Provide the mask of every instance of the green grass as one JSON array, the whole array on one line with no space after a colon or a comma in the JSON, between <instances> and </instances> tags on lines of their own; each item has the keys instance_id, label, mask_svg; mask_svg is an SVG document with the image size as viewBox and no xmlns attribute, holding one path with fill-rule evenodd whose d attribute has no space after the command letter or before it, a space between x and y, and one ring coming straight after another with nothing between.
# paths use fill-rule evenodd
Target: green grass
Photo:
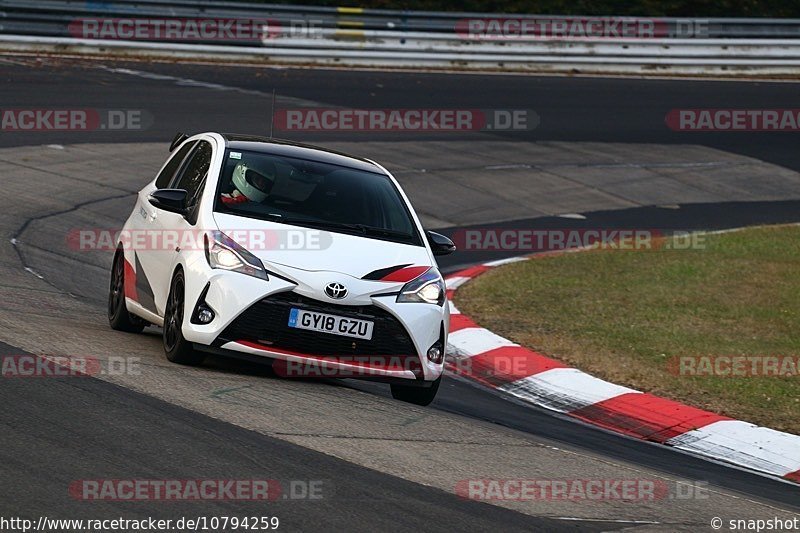
<instances>
[{"instance_id":1,"label":"green grass","mask_svg":"<svg viewBox=\"0 0 800 533\"><path fill-rule=\"evenodd\" d=\"M494 269L458 290L455 305L482 325L514 341L614 382L675 399L724 414L793 433L800 433L800 377L689 377L672 374L667 363L674 356L715 355L800 355L800 226L751 229L706 237L704 250L594 251L539 258Z\"/></svg>"}]
</instances>

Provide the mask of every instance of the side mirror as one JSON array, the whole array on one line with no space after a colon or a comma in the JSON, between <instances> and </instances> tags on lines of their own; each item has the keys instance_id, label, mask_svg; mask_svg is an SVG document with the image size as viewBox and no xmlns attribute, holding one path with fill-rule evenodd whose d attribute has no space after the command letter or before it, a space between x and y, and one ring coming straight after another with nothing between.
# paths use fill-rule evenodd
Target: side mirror
<instances>
[{"instance_id":1,"label":"side mirror","mask_svg":"<svg viewBox=\"0 0 800 533\"><path fill-rule=\"evenodd\" d=\"M183 141L187 139L189 137L185 134L180 132L178 132L173 139L170 145L169 150L170 153L174 151L176 147L180 145Z\"/></svg>"},{"instance_id":2,"label":"side mirror","mask_svg":"<svg viewBox=\"0 0 800 533\"><path fill-rule=\"evenodd\" d=\"M187 213L188 191L181 189L157 189L150 194L149 199L150 204L159 209L184 215Z\"/></svg>"},{"instance_id":3,"label":"side mirror","mask_svg":"<svg viewBox=\"0 0 800 533\"><path fill-rule=\"evenodd\" d=\"M426 231L426 235L431 248L434 255L439 256L451 254L457 249L453 241L444 235L430 231Z\"/></svg>"}]
</instances>

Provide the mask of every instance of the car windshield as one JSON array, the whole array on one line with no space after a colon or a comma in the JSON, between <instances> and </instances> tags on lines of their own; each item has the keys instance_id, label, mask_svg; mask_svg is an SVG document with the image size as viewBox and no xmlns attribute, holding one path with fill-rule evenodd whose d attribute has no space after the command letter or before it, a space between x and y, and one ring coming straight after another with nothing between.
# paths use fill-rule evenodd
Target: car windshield
<instances>
[{"instance_id":1,"label":"car windshield","mask_svg":"<svg viewBox=\"0 0 800 533\"><path fill-rule=\"evenodd\" d=\"M355 234L378 239L417 245L421 243L408 209L399 192L388 176L331 164L252 151L227 150L225 156L214 211L289 224L323 229L336 232Z\"/></svg>"}]
</instances>

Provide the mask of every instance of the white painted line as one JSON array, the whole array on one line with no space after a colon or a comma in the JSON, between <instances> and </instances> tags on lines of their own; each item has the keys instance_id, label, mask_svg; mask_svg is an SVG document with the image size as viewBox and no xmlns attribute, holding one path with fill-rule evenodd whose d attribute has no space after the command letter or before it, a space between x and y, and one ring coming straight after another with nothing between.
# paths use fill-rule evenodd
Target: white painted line
<instances>
[{"instance_id":1,"label":"white painted line","mask_svg":"<svg viewBox=\"0 0 800 533\"><path fill-rule=\"evenodd\" d=\"M566 413L627 393L640 393L629 388L610 383L573 368L555 368L502 386L497 388L516 397L555 411Z\"/></svg>"},{"instance_id":2,"label":"white painted line","mask_svg":"<svg viewBox=\"0 0 800 533\"><path fill-rule=\"evenodd\" d=\"M760 471L782 476L800 469L800 436L789 434L737 420L717 422L670 439L665 444L684 450L719 459Z\"/></svg>"},{"instance_id":3,"label":"white painted line","mask_svg":"<svg viewBox=\"0 0 800 533\"><path fill-rule=\"evenodd\" d=\"M652 525L659 524L661 523L656 521L638 520L614 519L591 518L579 517L552 517L556 520L591 522L617 523L624 524L641 524Z\"/></svg>"},{"instance_id":4,"label":"white painted line","mask_svg":"<svg viewBox=\"0 0 800 533\"><path fill-rule=\"evenodd\" d=\"M44 276L43 276L36 271L29 267L25 267L24 270L32 274L38 278L43 280L44 278L45 280Z\"/></svg>"},{"instance_id":5,"label":"white painted line","mask_svg":"<svg viewBox=\"0 0 800 533\"><path fill-rule=\"evenodd\" d=\"M453 300L448 300L449 309L451 315L461 314L461 313L456 307L452 301Z\"/></svg>"},{"instance_id":6,"label":"white painted line","mask_svg":"<svg viewBox=\"0 0 800 533\"><path fill-rule=\"evenodd\" d=\"M484 169L489 170L496 170L517 169L521 168L524 169L531 168L531 165L527 164L506 164L502 165L497 165L485 166Z\"/></svg>"},{"instance_id":7,"label":"white painted line","mask_svg":"<svg viewBox=\"0 0 800 533\"><path fill-rule=\"evenodd\" d=\"M507 264L528 260L530 258L526 256L517 256L519 257L514 257L497 260L488 262L483 264L483 266L491 267L495 267Z\"/></svg>"},{"instance_id":8,"label":"white painted line","mask_svg":"<svg viewBox=\"0 0 800 533\"><path fill-rule=\"evenodd\" d=\"M116 74L139 77L156 81L164 81L173 83L178 86L202 88L221 91L230 91L242 94L271 97L273 93L264 91L254 90L191 79L133 69L109 67L105 65L97 65L95 68ZM338 107L321 102L277 94L276 97L276 103L280 103L284 107L317 107L324 105L331 107Z\"/></svg>"},{"instance_id":9,"label":"white painted line","mask_svg":"<svg viewBox=\"0 0 800 533\"><path fill-rule=\"evenodd\" d=\"M458 276L451 276L453 277L445 278L445 282L447 289L456 289L466 282L470 280L470 277Z\"/></svg>"},{"instance_id":10,"label":"white painted line","mask_svg":"<svg viewBox=\"0 0 800 533\"><path fill-rule=\"evenodd\" d=\"M463 357L471 357L504 346L519 346L511 341L493 333L485 328L467 328L454 332L450 333L448 337L448 342L457 353Z\"/></svg>"}]
</instances>

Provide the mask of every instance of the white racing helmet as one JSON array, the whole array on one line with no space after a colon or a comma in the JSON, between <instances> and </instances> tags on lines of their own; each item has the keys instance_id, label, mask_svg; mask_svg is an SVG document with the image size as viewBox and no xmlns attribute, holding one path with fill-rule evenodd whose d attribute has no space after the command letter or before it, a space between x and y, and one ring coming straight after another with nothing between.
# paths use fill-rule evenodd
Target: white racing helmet
<instances>
[{"instance_id":1,"label":"white racing helmet","mask_svg":"<svg viewBox=\"0 0 800 533\"><path fill-rule=\"evenodd\" d=\"M274 184L276 172L275 165L267 161L264 165L260 166L257 170L249 167L244 163L237 164L233 171L232 178L232 182L239 191L251 201L256 202L261 202L266 199Z\"/></svg>"}]
</instances>

